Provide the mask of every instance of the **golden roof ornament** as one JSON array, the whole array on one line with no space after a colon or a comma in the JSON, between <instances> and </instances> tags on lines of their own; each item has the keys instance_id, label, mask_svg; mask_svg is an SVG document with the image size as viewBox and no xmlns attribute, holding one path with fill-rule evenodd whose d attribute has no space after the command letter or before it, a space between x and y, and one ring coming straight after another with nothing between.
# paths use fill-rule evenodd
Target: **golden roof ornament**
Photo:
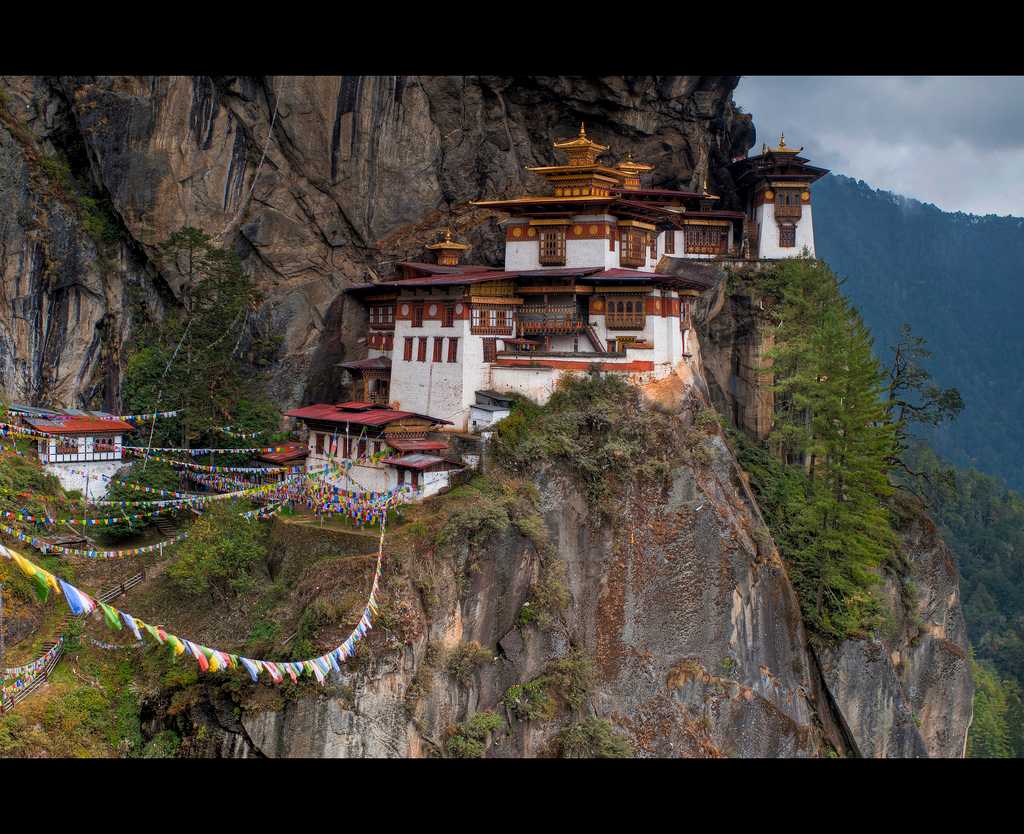
<instances>
[{"instance_id":1,"label":"golden roof ornament","mask_svg":"<svg viewBox=\"0 0 1024 834\"><path fill-rule=\"evenodd\" d=\"M772 153L792 154L799 154L803 149L803 145L798 149L794 149L787 147L785 142L784 133L781 133L778 147L770 149Z\"/></svg>"},{"instance_id":2,"label":"golden roof ornament","mask_svg":"<svg viewBox=\"0 0 1024 834\"><path fill-rule=\"evenodd\" d=\"M569 158L569 166L580 166L593 165L600 154L608 150L608 146L602 145L593 141L586 135L585 125L582 121L578 136L572 139L560 140L553 143L553 149L565 151Z\"/></svg>"},{"instance_id":3,"label":"golden roof ornament","mask_svg":"<svg viewBox=\"0 0 1024 834\"><path fill-rule=\"evenodd\" d=\"M452 239L452 231L450 227L445 232L444 240L431 244L426 247L431 250L454 250L463 251L468 250L471 246L457 242Z\"/></svg>"},{"instance_id":4,"label":"golden roof ornament","mask_svg":"<svg viewBox=\"0 0 1024 834\"><path fill-rule=\"evenodd\" d=\"M458 265L462 252L471 248L471 246L457 242L452 239L452 231L450 227L446 230L444 240L431 244L427 245L427 249L436 252L437 263L446 266L454 266Z\"/></svg>"},{"instance_id":5,"label":"golden roof ornament","mask_svg":"<svg viewBox=\"0 0 1024 834\"><path fill-rule=\"evenodd\" d=\"M702 191L702 198L710 200L719 200L721 197L709 193L707 185L707 176L705 175L703 180Z\"/></svg>"}]
</instances>

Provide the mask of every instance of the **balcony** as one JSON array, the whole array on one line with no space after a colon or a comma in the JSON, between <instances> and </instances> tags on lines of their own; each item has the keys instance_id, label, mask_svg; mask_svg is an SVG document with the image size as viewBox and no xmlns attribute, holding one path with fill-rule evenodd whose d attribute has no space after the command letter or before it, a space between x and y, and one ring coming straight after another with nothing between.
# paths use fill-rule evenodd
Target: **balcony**
<instances>
[{"instance_id":1,"label":"balcony","mask_svg":"<svg viewBox=\"0 0 1024 834\"><path fill-rule=\"evenodd\" d=\"M798 202L796 205L783 205L777 204L775 205L774 214L775 218L791 218L798 219L801 217L802 207Z\"/></svg>"},{"instance_id":2,"label":"balcony","mask_svg":"<svg viewBox=\"0 0 1024 834\"><path fill-rule=\"evenodd\" d=\"M607 329L612 330L644 330L647 317L643 314L618 314L608 313L605 317L605 324Z\"/></svg>"},{"instance_id":3,"label":"balcony","mask_svg":"<svg viewBox=\"0 0 1024 834\"><path fill-rule=\"evenodd\" d=\"M581 319L575 306L569 305L548 305L534 306L520 308L518 318L520 335L561 334L570 334L580 332L586 328L586 322Z\"/></svg>"}]
</instances>

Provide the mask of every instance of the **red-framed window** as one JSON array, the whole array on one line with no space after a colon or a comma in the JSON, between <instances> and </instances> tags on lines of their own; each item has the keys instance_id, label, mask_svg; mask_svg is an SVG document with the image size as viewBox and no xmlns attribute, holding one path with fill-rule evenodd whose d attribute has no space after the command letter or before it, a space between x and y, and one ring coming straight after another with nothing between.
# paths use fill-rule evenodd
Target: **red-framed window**
<instances>
[{"instance_id":1,"label":"red-framed window","mask_svg":"<svg viewBox=\"0 0 1024 834\"><path fill-rule=\"evenodd\" d=\"M442 327L447 328L454 327L454 304L448 304L443 307Z\"/></svg>"},{"instance_id":2,"label":"red-framed window","mask_svg":"<svg viewBox=\"0 0 1024 834\"><path fill-rule=\"evenodd\" d=\"M665 249L664 247L665 254L675 254L675 233L673 230L665 231Z\"/></svg>"},{"instance_id":3,"label":"red-framed window","mask_svg":"<svg viewBox=\"0 0 1024 834\"><path fill-rule=\"evenodd\" d=\"M423 327L424 315L424 306L423 302L412 303L412 317L411 326L417 328Z\"/></svg>"},{"instance_id":4,"label":"red-framed window","mask_svg":"<svg viewBox=\"0 0 1024 834\"><path fill-rule=\"evenodd\" d=\"M484 362L492 362L496 361L497 345L497 338L486 338L482 340L483 342L483 358Z\"/></svg>"},{"instance_id":5,"label":"red-framed window","mask_svg":"<svg viewBox=\"0 0 1024 834\"><path fill-rule=\"evenodd\" d=\"M448 344L448 351L447 360L449 363L453 363L457 362L458 344L459 339L456 337L449 337Z\"/></svg>"},{"instance_id":6,"label":"red-framed window","mask_svg":"<svg viewBox=\"0 0 1024 834\"><path fill-rule=\"evenodd\" d=\"M405 337L404 352L404 361L412 361L413 347L414 337Z\"/></svg>"},{"instance_id":7,"label":"red-framed window","mask_svg":"<svg viewBox=\"0 0 1024 834\"><path fill-rule=\"evenodd\" d=\"M428 338L426 337L418 337L419 339L417 358L417 361L422 362L426 361L427 344Z\"/></svg>"},{"instance_id":8,"label":"red-framed window","mask_svg":"<svg viewBox=\"0 0 1024 834\"><path fill-rule=\"evenodd\" d=\"M432 362L438 363L442 361L443 337L435 336L433 340L433 351Z\"/></svg>"}]
</instances>

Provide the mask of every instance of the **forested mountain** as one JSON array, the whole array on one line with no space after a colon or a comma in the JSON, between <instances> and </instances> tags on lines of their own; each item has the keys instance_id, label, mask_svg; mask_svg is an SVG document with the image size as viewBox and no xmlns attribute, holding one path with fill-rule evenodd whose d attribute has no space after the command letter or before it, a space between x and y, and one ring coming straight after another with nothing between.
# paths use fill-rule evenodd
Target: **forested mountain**
<instances>
[{"instance_id":1,"label":"forested mountain","mask_svg":"<svg viewBox=\"0 0 1024 834\"><path fill-rule=\"evenodd\" d=\"M1021 415L1024 410L1024 381L1018 367L1024 348L1024 266L1024 219L943 212L933 205L874 189L861 181L834 174L823 178L814 188L814 217L817 254L847 281L843 290L860 311L875 338L877 354L885 361L902 323L910 323L915 333L925 337L934 355L929 367L938 385L958 387L966 404L959 420L919 432L943 458L1002 477L1017 490L1024 490L1024 433L1021 429Z\"/></svg>"}]
</instances>

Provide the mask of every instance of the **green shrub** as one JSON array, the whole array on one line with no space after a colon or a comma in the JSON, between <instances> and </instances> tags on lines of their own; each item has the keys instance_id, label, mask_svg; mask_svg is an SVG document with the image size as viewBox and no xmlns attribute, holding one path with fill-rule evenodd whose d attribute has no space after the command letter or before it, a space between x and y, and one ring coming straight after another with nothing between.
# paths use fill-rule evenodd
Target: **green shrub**
<instances>
[{"instance_id":1,"label":"green shrub","mask_svg":"<svg viewBox=\"0 0 1024 834\"><path fill-rule=\"evenodd\" d=\"M221 601L233 595L251 589L254 584L253 572L265 563L267 531L264 525L255 524L241 517L237 502L212 502L201 517L193 524L188 538L178 546L178 557L168 570L168 576L181 591L190 596L212 595L215 600Z\"/></svg>"},{"instance_id":2,"label":"green shrub","mask_svg":"<svg viewBox=\"0 0 1024 834\"><path fill-rule=\"evenodd\" d=\"M675 418L646 407L638 389L616 375L565 376L544 408L521 400L510 416L497 424L494 443L494 460L499 466L516 475L532 475L546 465L557 466L573 478L594 507L606 518L615 514L618 504L616 500L632 483L663 483L671 468L679 427Z\"/></svg>"},{"instance_id":3,"label":"green shrub","mask_svg":"<svg viewBox=\"0 0 1024 834\"><path fill-rule=\"evenodd\" d=\"M562 758L631 758L634 751L629 740L618 732L610 722L595 717L591 717L582 722L576 723L562 730L556 737L555 744L558 755Z\"/></svg>"},{"instance_id":4,"label":"green shrub","mask_svg":"<svg viewBox=\"0 0 1024 834\"><path fill-rule=\"evenodd\" d=\"M447 755L452 758L481 758L485 752L487 740L491 734L504 726L504 722L502 718L492 711L484 711L475 714L469 720L450 729L446 741L445 747Z\"/></svg>"},{"instance_id":5,"label":"green shrub","mask_svg":"<svg viewBox=\"0 0 1024 834\"><path fill-rule=\"evenodd\" d=\"M543 677L539 677L531 681L514 685L507 690L502 698L502 702L518 720L551 720L555 716L557 709L557 704L548 692L547 687L547 680Z\"/></svg>"},{"instance_id":6,"label":"green shrub","mask_svg":"<svg viewBox=\"0 0 1024 834\"><path fill-rule=\"evenodd\" d=\"M593 685L594 673L592 661L579 649L573 649L567 656L549 663L545 675L549 690L557 694L575 711L581 708Z\"/></svg>"},{"instance_id":7,"label":"green shrub","mask_svg":"<svg viewBox=\"0 0 1024 834\"><path fill-rule=\"evenodd\" d=\"M174 758L177 754L181 741L178 735L172 730L164 730L152 738L144 747L140 757L149 759L156 758Z\"/></svg>"},{"instance_id":8,"label":"green shrub","mask_svg":"<svg viewBox=\"0 0 1024 834\"><path fill-rule=\"evenodd\" d=\"M482 647L475 641L461 643L449 651L446 667L449 674L461 684L467 684L479 667L492 661L493 656L491 651Z\"/></svg>"}]
</instances>

